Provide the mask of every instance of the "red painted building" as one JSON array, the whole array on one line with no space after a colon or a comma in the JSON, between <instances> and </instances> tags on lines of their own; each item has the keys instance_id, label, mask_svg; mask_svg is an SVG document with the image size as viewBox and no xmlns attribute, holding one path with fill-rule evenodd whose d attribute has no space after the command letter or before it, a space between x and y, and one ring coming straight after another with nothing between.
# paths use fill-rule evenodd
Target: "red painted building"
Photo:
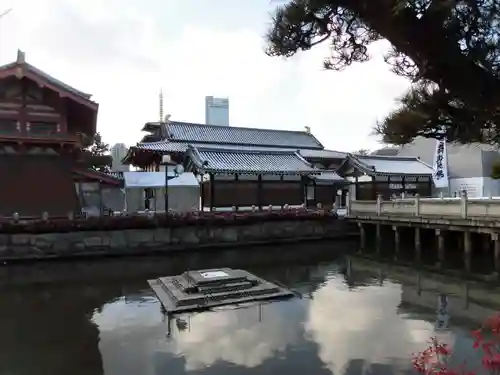
<instances>
[{"instance_id":1,"label":"red painted building","mask_svg":"<svg viewBox=\"0 0 500 375\"><path fill-rule=\"evenodd\" d=\"M48 212L50 216L67 216L70 212L77 213L81 211L80 202L76 186L78 182L99 182L116 186L122 182L116 178L89 170L84 161L85 153L81 151L90 144L95 133L98 110L98 104L91 100L91 96L73 88L27 63L23 52L19 51L16 61L0 67L0 217L10 217L15 211L22 217L40 217L43 212Z\"/></svg>"}]
</instances>

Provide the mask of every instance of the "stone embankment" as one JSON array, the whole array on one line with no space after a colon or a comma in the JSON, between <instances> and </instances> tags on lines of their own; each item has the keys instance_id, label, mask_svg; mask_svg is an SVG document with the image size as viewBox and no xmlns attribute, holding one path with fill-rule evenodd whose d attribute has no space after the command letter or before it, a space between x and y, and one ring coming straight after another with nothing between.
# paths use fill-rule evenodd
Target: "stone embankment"
<instances>
[{"instance_id":1,"label":"stone embankment","mask_svg":"<svg viewBox=\"0 0 500 375\"><path fill-rule=\"evenodd\" d=\"M320 219L306 220L265 221L240 225L188 226L183 227L112 230L100 231L75 231L63 233L50 233L32 234L28 233L0 234L0 261L15 260L66 258L89 256L111 256L168 253L174 251L199 250L199 249L275 243L334 238L344 238L357 235L357 229L346 221L328 216Z\"/></svg>"}]
</instances>

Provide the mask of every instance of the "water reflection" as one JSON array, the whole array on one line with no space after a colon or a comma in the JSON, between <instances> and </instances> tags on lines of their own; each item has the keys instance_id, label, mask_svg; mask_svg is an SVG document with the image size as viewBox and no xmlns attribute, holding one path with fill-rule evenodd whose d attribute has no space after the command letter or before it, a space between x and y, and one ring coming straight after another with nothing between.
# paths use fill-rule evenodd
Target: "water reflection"
<instances>
[{"instance_id":1,"label":"water reflection","mask_svg":"<svg viewBox=\"0 0 500 375\"><path fill-rule=\"evenodd\" d=\"M181 259L179 269L174 269L168 259L141 260L129 259L128 269L149 270L120 280L96 281L88 277L86 282L35 284L4 284L0 296L0 362L5 373L50 375L71 373L116 375L131 374L157 375L162 374L177 375L189 373L214 375L287 373L294 374L356 375L367 374L402 374L411 372L411 353L424 348L429 337L436 332L436 321L444 321L438 335L461 351L461 356L472 356L467 331L470 324L462 318L479 321L482 315L494 310L496 296L475 285L467 289L467 305L463 286L421 275L414 271L389 268L381 264L354 259L347 263L330 252L331 259L309 257L306 263L281 265L277 263L260 265L254 262L250 270L260 276L286 284L303 294L305 298L262 304L252 304L243 308L222 308L212 312L182 315L173 321L168 335L168 323L159 303L144 281L149 277L165 275L161 268L177 274L183 270ZM231 266L236 257L211 259L213 266ZM107 262L110 273L119 273L114 267L122 268L124 263ZM93 274L87 268L84 275ZM149 266L139 262L150 262Z\"/></svg>"}]
</instances>

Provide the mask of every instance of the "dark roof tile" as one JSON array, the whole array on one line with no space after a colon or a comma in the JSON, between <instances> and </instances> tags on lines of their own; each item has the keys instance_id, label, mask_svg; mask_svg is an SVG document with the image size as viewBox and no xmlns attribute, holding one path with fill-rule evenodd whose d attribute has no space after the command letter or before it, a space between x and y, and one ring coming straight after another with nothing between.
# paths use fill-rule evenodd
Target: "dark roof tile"
<instances>
[{"instance_id":1,"label":"dark roof tile","mask_svg":"<svg viewBox=\"0 0 500 375\"><path fill-rule=\"evenodd\" d=\"M304 159L297 152L287 151L277 151L233 150L210 148L200 148L190 147L188 151L188 155L196 167L205 172L228 173L269 174L304 174L308 175L317 171L313 166Z\"/></svg>"},{"instance_id":2,"label":"dark roof tile","mask_svg":"<svg viewBox=\"0 0 500 375\"><path fill-rule=\"evenodd\" d=\"M164 124L168 140L176 142L201 143L219 143L237 145L245 145L262 146L281 147L299 149L299 148L316 149L324 149L323 145L310 133L303 131L297 131L277 130L248 128L228 126L219 126L171 121ZM153 126L158 125L158 123L149 123L145 125Z\"/></svg>"}]
</instances>

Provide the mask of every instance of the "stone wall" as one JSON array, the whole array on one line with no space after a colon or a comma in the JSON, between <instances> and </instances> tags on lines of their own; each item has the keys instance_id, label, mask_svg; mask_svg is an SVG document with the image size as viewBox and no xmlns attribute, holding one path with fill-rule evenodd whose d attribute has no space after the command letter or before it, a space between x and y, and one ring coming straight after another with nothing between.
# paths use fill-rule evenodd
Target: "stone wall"
<instances>
[{"instance_id":1,"label":"stone wall","mask_svg":"<svg viewBox=\"0 0 500 375\"><path fill-rule=\"evenodd\" d=\"M357 233L357 228L345 220L327 217L323 220L298 221L264 222L257 224L221 227L203 227L189 226L177 228L138 229L118 231L104 231L100 232L88 231L65 233L31 234L16 234L12 235L0 234L0 261L30 259L42 259L87 256L129 255L133 254L164 253L181 250L210 248L225 246L232 247L264 243L332 238L342 238Z\"/></svg>"}]
</instances>

